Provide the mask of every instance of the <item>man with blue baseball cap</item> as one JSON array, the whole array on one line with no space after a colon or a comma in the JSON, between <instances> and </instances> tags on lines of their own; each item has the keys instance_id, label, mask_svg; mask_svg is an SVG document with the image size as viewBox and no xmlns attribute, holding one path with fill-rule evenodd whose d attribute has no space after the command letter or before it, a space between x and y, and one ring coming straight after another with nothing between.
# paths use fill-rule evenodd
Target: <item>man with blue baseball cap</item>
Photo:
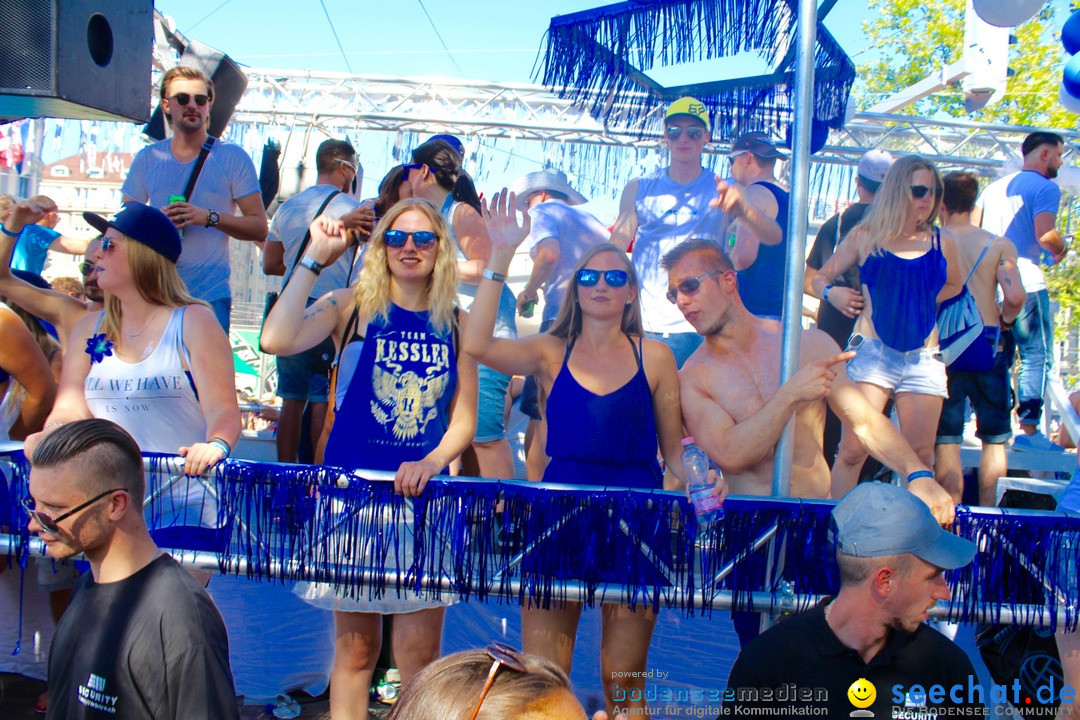
<instances>
[{"instance_id":1,"label":"man with blue baseball cap","mask_svg":"<svg viewBox=\"0 0 1080 720\"><path fill-rule=\"evenodd\" d=\"M778 623L746 646L737 658L728 681L725 704L735 707L818 707L829 717L897 717L897 709L915 712L911 717L936 716L946 708L981 708L985 699L974 668L965 653L949 639L924 624L933 605L951 597L942 572L966 566L975 555L976 545L941 528L923 501L898 486L876 482L860 483L839 502L832 513L841 586L837 597L825 599L811 610ZM762 689L775 690L763 700ZM943 693L930 692L939 685ZM795 693L779 692L794 687Z\"/></svg>"}]
</instances>

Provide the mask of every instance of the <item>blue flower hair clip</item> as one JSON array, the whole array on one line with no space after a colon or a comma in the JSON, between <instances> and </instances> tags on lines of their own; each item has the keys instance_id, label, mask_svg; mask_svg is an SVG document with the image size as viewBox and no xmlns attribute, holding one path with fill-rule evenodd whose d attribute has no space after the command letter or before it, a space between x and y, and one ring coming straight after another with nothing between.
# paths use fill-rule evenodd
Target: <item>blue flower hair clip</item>
<instances>
[{"instance_id":1,"label":"blue flower hair clip","mask_svg":"<svg viewBox=\"0 0 1080 720\"><path fill-rule=\"evenodd\" d=\"M113 356L113 351L114 343L108 339L105 333L99 333L93 335L87 339L85 352L91 356L91 365L102 362L106 356Z\"/></svg>"}]
</instances>

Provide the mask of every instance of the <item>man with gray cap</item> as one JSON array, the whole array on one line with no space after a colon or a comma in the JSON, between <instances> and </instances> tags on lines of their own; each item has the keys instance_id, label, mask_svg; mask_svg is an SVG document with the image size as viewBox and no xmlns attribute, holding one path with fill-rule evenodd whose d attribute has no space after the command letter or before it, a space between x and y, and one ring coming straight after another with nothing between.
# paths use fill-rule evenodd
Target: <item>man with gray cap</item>
<instances>
[{"instance_id":1,"label":"man with gray cap","mask_svg":"<svg viewBox=\"0 0 1080 720\"><path fill-rule=\"evenodd\" d=\"M745 714L739 708L818 707L827 717L909 717L895 712L913 712L912 717L935 717L947 709L983 707L984 694L971 661L952 641L924 624L933 605L951 597L942 572L966 566L976 554L976 544L943 530L923 502L903 488L870 481L854 488L834 508L836 556L841 578L838 596L821 601L815 608L779 623L745 646L734 664L726 687L724 715Z\"/></svg>"},{"instance_id":2,"label":"man with gray cap","mask_svg":"<svg viewBox=\"0 0 1080 720\"><path fill-rule=\"evenodd\" d=\"M817 272L827 262L840 242L860 221L874 199L886 174L895 160L886 150L872 149L863 154L859 161L856 177L857 202L827 220L819 229L807 260L804 278L804 293L814 296L811 283ZM830 301L820 303L817 319L817 327L827 333L842 348L846 347L855 323L855 317L838 308L853 306L861 309L863 301L857 265L835 281L829 295ZM841 425L837 416L829 410L826 416L823 447L825 457L831 468L837 450L841 433Z\"/></svg>"},{"instance_id":3,"label":"man with gray cap","mask_svg":"<svg viewBox=\"0 0 1080 720\"><path fill-rule=\"evenodd\" d=\"M606 227L591 214L577 207L588 200L571 187L565 174L552 167L520 177L514 185L519 211L528 209L532 220L530 235L524 243L534 263L528 282L517 298L518 313L529 318L538 299L538 289L544 289L544 303L540 332L546 332L554 322L575 268L585 251L594 246L608 241L609 233ZM521 399L521 411L530 418L526 432L526 466L528 480L540 480L546 465L545 441L546 429L539 409L537 386L534 378L530 375L526 380Z\"/></svg>"},{"instance_id":4,"label":"man with gray cap","mask_svg":"<svg viewBox=\"0 0 1080 720\"><path fill-rule=\"evenodd\" d=\"M731 175L742 188L747 201L778 226L777 232L764 234L749 227L744 219L737 220L734 246L729 250L732 261L738 273L740 291L746 308L754 315L776 320L781 318L784 299L784 283L788 243L787 234L790 196L787 189L779 184L775 176L776 161L784 156L769 135L758 130L742 133L733 141L729 156Z\"/></svg>"}]
</instances>

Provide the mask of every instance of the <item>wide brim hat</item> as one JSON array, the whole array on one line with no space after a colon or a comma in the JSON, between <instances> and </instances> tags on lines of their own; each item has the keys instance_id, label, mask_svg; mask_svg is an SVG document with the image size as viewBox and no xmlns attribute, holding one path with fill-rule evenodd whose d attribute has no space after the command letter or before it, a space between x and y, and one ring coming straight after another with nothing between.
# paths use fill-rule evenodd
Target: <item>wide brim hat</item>
<instances>
[{"instance_id":1,"label":"wide brim hat","mask_svg":"<svg viewBox=\"0 0 1080 720\"><path fill-rule=\"evenodd\" d=\"M547 168L541 171L529 173L515 181L511 188L516 194L517 210L524 210L527 206L528 197L538 192L545 191L556 192L566 196L566 204L571 205L578 205L586 203L587 199L571 187L565 173L553 168Z\"/></svg>"},{"instance_id":2,"label":"wide brim hat","mask_svg":"<svg viewBox=\"0 0 1080 720\"><path fill-rule=\"evenodd\" d=\"M158 208L133 201L123 203L121 210L109 220L94 212L84 212L83 217L93 227L103 234L111 228L148 247L176 264L182 250L181 236L175 224Z\"/></svg>"}]
</instances>

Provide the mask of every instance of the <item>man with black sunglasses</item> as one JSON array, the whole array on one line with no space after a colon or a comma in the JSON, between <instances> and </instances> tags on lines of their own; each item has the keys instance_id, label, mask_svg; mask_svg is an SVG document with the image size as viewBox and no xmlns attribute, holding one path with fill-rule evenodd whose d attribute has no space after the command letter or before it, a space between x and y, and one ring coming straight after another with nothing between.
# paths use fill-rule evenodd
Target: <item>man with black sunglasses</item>
<instances>
[{"instance_id":1,"label":"man with black sunglasses","mask_svg":"<svg viewBox=\"0 0 1080 720\"><path fill-rule=\"evenodd\" d=\"M197 68L177 65L164 75L160 87L161 107L172 129L172 137L146 147L136 155L122 188L123 200L151 204L162 209L182 232L183 250L176 268L192 296L210 303L220 324L228 333L231 304L229 253L229 238L260 242L266 239L268 228L257 175L251 158L242 147L210 137L207 129L214 97L212 81ZM184 194L196 170L195 183L188 198ZM199 159L205 152L205 160L200 164Z\"/></svg>"},{"instance_id":2,"label":"man with black sunglasses","mask_svg":"<svg viewBox=\"0 0 1080 720\"><path fill-rule=\"evenodd\" d=\"M142 459L138 445L119 425L99 418L64 424L45 437L33 452L29 499L23 506L29 516L28 529L42 540L50 557L61 560L82 553L92 569L81 580L55 633L48 666L48 720L112 717L133 719L234 718L240 717L229 662L228 639L222 619L206 591L153 541L146 526L142 509L145 486Z\"/></svg>"}]
</instances>

